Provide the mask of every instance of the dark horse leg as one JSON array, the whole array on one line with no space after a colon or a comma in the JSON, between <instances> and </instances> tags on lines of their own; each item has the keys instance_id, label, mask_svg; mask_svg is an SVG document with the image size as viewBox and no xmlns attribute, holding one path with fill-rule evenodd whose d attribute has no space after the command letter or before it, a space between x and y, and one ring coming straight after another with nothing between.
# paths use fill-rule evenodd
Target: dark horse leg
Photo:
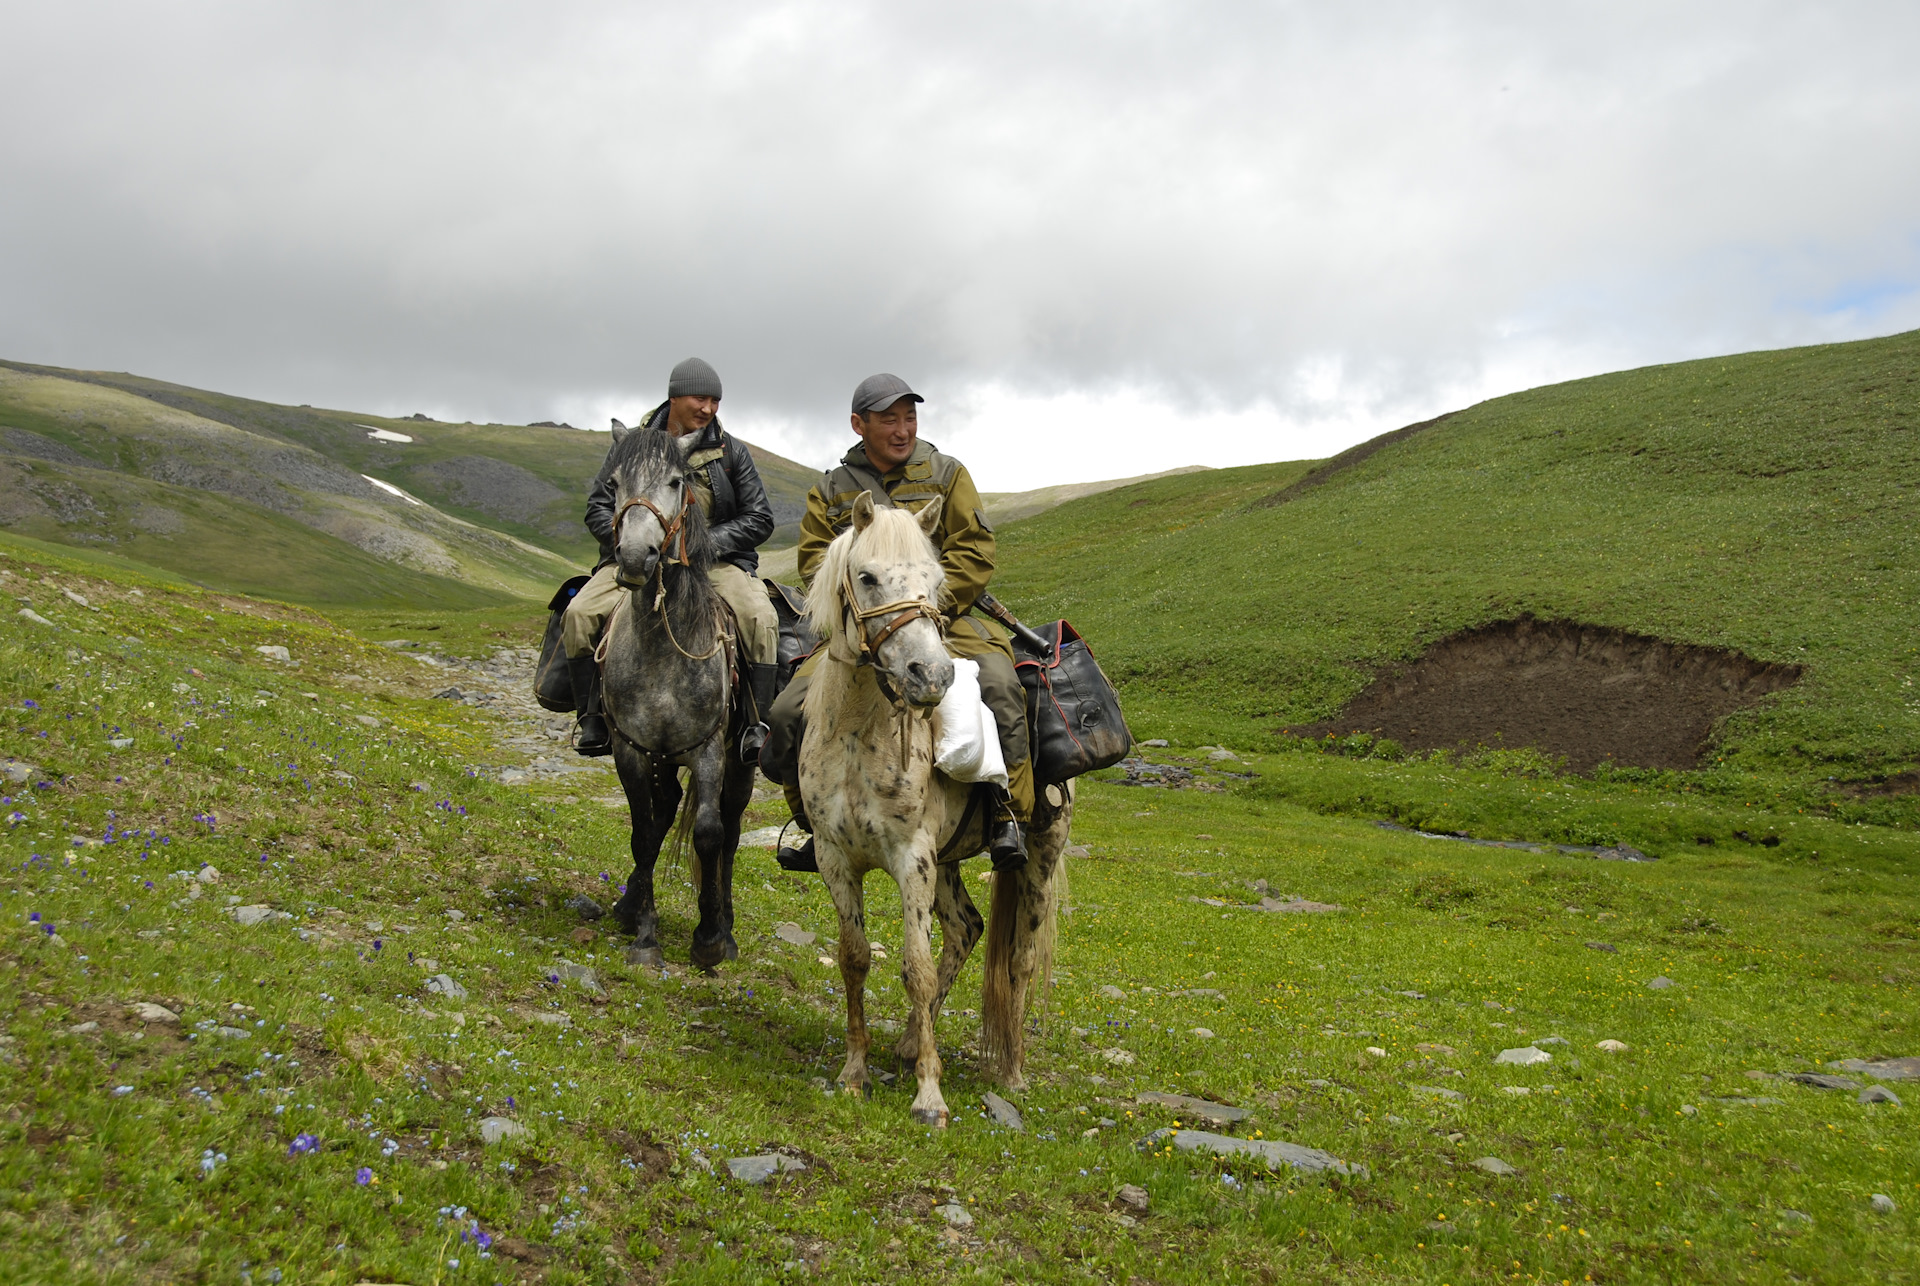
<instances>
[{"instance_id":1,"label":"dark horse leg","mask_svg":"<svg viewBox=\"0 0 1920 1286\"><path fill-rule=\"evenodd\" d=\"M678 809L681 791L672 765L657 765L622 741L615 741L615 761L629 805L631 821L630 846L634 864L623 896L612 910L617 925L635 936L627 957L630 963L659 967L664 961L657 939L657 912L654 881L659 849Z\"/></svg>"},{"instance_id":2,"label":"dark horse leg","mask_svg":"<svg viewBox=\"0 0 1920 1286\"><path fill-rule=\"evenodd\" d=\"M721 735L708 743L690 767L693 848L696 860L700 917L694 933L691 960L695 966L710 972L719 964L738 957L738 949L732 933L731 885L734 850L737 846L739 818L738 811L729 816L725 803L737 792L726 789L733 775L727 739Z\"/></svg>"}]
</instances>

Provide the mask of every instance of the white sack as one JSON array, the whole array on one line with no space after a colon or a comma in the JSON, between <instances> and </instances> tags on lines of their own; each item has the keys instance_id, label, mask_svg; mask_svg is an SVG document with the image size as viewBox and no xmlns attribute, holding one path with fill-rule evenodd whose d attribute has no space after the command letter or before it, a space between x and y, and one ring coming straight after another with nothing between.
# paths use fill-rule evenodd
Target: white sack
<instances>
[{"instance_id":1,"label":"white sack","mask_svg":"<svg viewBox=\"0 0 1920 1286\"><path fill-rule=\"evenodd\" d=\"M1006 787L1008 778L998 739L996 720L989 709L981 702L977 662L962 658L954 658L955 677L938 709L940 732L935 748L935 767L954 780L965 783L988 782Z\"/></svg>"}]
</instances>

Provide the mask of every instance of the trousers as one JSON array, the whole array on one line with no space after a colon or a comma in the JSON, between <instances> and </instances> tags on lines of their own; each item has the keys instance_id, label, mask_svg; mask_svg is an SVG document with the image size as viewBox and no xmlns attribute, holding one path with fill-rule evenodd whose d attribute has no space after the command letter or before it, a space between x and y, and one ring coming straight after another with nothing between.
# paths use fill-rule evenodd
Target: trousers
<instances>
[{"instance_id":1,"label":"trousers","mask_svg":"<svg viewBox=\"0 0 1920 1286\"><path fill-rule=\"evenodd\" d=\"M753 664L770 665L778 662L778 619L762 582L731 563L717 563L707 572L711 584L733 611L745 660ZM610 564L599 568L568 604L562 625L562 643L569 659L590 653L621 594L626 592L617 583L617 566Z\"/></svg>"}]
</instances>

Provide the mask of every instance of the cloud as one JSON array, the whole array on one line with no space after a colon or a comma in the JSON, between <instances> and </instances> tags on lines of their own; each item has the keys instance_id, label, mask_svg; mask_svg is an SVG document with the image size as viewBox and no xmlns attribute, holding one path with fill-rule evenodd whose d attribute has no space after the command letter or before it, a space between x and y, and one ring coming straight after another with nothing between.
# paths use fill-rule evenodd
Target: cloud
<instances>
[{"instance_id":1,"label":"cloud","mask_svg":"<svg viewBox=\"0 0 1920 1286\"><path fill-rule=\"evenodd\" d=\"M722 3L702 5L13 5L0 70L0 355L124 369L278 400L512 420L638 412L679 357L700 352L724 373L729 424L815 463L839 453L850 387L872 370L895 370L928 395L928 436L970 450L984 484L1003 488L1203 462L1298 458L1504 390L1624 365L1920 326L1920 170L1905 162L1920 119L1920 87L1903 58L1920 34L1920 11L1898 4L1507 5L1138 3Z\"/></svg>"}]
</instances>

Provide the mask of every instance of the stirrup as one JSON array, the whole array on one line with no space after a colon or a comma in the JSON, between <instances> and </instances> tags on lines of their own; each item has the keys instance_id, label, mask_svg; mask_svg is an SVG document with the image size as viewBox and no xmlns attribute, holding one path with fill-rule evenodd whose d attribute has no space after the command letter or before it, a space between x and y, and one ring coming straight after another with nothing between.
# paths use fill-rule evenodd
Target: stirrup
<instances>
[{"instance_id":1,"label":"stirrup","mask_svg":"<svg viewBox=\"0 0 1920 1286\"><path fill-rule=\"evenodd\" d=\"M776 862L784 870L797 873L815 873L819 871L813 837L810 832L804 843L797 848L787 847L784 842L787 828L795 824L791 819L782 829L776 844Z\"/></svg>"},{"instance_id":2,"label":"stirrup","mask_svg":"<svg viewBox=\"0 0 1920 1286\"><path fill-rule=\"evenodd\" d=\"M770 726L763 721L748 726L742 733L738 748L739 757L742 762L749 765L758 766L760 762L760 755L770 735Z\"/></svg>"},{"instance_id":3,"label":"stirrup","mask_svg":"<svg viewBox=\"0 0 1920 1286\"><path fill-rule=\"evenodd\" d=\"M573 748L577 754L586 757L599 757L610 755L613 749L610 732L603 716L595 714L579 716L576 723Z\"/></svg>"},{"instance_id":4,"label":"stirrup","mask_svg":"<svg viewBox=\"0 0 1920 1286\"><path fill-rule=\"evenodd\" d=\"M1016 818L1006 817L993 822L989 847L989 855L992 867L997 872L1013 872L1024 868L1029 859L1020 824Z\"/></svg>"}]
</instances>

